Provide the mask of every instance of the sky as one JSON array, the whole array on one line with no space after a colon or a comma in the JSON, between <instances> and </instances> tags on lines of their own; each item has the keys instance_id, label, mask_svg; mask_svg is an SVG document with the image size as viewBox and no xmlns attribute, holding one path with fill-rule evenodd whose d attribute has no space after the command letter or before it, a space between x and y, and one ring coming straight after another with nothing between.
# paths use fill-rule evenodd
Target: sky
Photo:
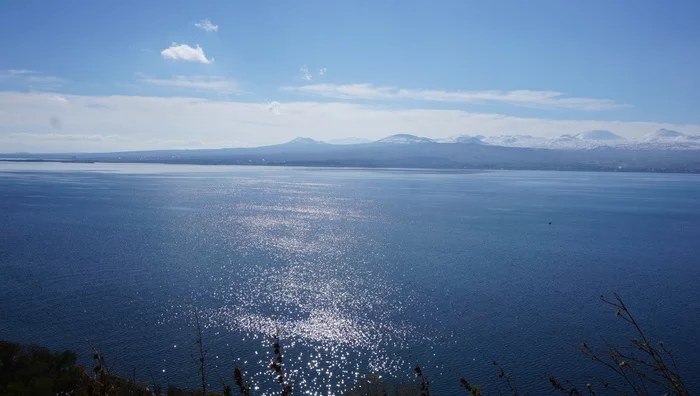
<instances>
[{"instance_id":1,"label":"sky","mask_svg":"<svg viewBox=\"0 0 700 396\"><path fill-rule=\"evenodd\" d=\"M85 152L154 149L244 147L281 143L302 136L324 141L352 137L375 140L399 132L434 138L462 135L527 135L549 137L595 129L609 130L627 138L638 138L661 127L700 136L700 1L595 0L583 1L540 0L438 1L132 1L0 1L0 148L0 152Z\"/></svg>"}]
</instances>

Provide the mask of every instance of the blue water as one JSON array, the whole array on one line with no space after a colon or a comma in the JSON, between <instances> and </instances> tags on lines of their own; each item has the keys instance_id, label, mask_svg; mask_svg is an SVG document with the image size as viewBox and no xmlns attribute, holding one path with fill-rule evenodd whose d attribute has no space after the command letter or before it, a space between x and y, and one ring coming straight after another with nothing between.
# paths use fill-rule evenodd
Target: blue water
<instances>
[{"instance_id":1,"label":"blue water","mask_svg":"<svg viewBox=\"0 0 700 396\"><path fill-rule=\"evenodd\" d=\"M202 318L213 386L228 378L234 359L262 392L272 381L267 365L272 351L269 335L281 330L290 377L296 389L327 394L349 386L359 374L370 373L407 380L415 363L422 365L441 394L458 393L457 372L488 387L496 386L492 359L504 366L520 389L536 394L550 393L549 374L584 384L601 371L576 352L581 340L599 346L601 336L618 343L629 330L597 297L617 290L650 333L672 346L691 389L700 390L700 175L505 171L501 172L462 172L144 165L0 163L0 339L38 343L54 348L71 348L88 357L86 339L102 347L117 371L176 385L197 387L193 311Z\"/></svg>"}]
</instances>

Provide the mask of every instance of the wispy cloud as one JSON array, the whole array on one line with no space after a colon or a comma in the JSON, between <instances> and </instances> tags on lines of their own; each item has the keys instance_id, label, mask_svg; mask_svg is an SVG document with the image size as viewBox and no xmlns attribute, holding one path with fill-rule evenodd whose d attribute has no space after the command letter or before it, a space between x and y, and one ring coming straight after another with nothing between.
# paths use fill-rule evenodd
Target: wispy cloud
<instances>
[{"instance_id":1,"label":"wispy cloud","mask_svg":"<svg viewBox=\"0 0 700 396\"><path fill-rule=\"evenodd\" d=\"M313 74L310 70L305 64L304 66L300 67L301 77L299 77L303 80L308 81L312 81L313 79ZM317 76L320 77L325 75L327 71L327 68L323 67L318 69L317 70Z\"/></svg>"},{"instance_id":2,"label":"wispy cloud","mask_svg":"<svg viewBox=\"0 0 700 396\"><path fill-rule=\"evenodd\" d=\"M526 90L500 91L495 90L483 91L453 91L402 89L393 87L382 87L369 84L351 84L347 85L325 84L314 84L302 86L289 86L280 88L285 91L343 100L411 100L443 102L483 103L488 104L501 103L524 107L540 107L585 110L608 110L627 106L608 99L570 97L561 92Z\"/></svg>"},{"instance_id":3,"label":"wispy cloud","mask_svg":"<svg viewBox=\"0 0 700 396\"><path fill-rule=\"evenodd\" d=\"M199 28L208 32L214 32L218 31L219 26L212 23L210 19L206 18L207 19L203 19L193 25Z\"/></svg>"},{"instance_id":4,"label":"wispy cloud","mask_svg":"<svg viewBox=\"0 0 700 396\"><path fill-rule=\"evenodd\" d=\"M14 75L18 75L33 74L37 72L31 70L25 69L9 69L11 70L7 70L8 74Z\"/></svg>"},{"instance_id":5,"label":"wispy cloud","mask_svg":"<svg viewBox=\"0 0 700 396\"><path fill-rule=\"evenodd\" d=\"M170 47L160 52L162 56L167 59L180 60L204 63L205 64L211 64L214 60L213 58L209 59L205 56L203 49L198 45L194 48L186 44L178 44L173 42Z\"/></svg>"},{"instance_id":6,"label":"wispy cloud","mask_svg":"<svg viewBox=\"0 0 700 396\"><path fill-rule=\"evenodd\" d=\"M65 83L65 79L54 76L44 75L39 72L26 69L11 69L7 70L0 70L0 81L12 81L19 82L27 86L30 90L49 91L55 90L61 87Z\"/></svg>"},{"instance_id":7,"label":"wispy cloud","mask_svg":"<svg viewBox=\"0 0 700 396\"><path fill-rule=\"evenodd\" d=\"M30 88L34 89L45 90L55 90L61 87L65 81L64 79L54 76L50 76L36 75L32 74L24 78L25 81L30 84Z\"/></svg>"},{"instance_id":8,"label":"wispy cloud","mask_svg":"<svg viewBox=\"0 0 700 396\"><path fill-rule=\"evenodd\" d=\"M323 84L314 84L302 86L290 86L282 87L281 90L311 95L337 99L388 99L397 98L394 88L373 87L371 84L355 84L345 85Z\"/></svg>"},{"instance_id":9,"label":"wispy cloud","mask_svg":"<svg viewBox=\"0 0 700 396\"><path fill-rule=\"evenodd\" d=\"M57 101L59 102L66 103L69 101L66 98L59 95L54 95L56 96L51 96L47 99Z\"/></svg>"},{"instance_id":10,"label":"wispy cloud","mask_svg":"<svg viewBox=\"0 0 700 396\"><path fill-rule=\"evenodd\" d=\"M237 85L235 81L224 77L216 76L177 76L167 79L152 78L144 75L138 75L140 81L150 84L162 86L167 86L200 90L211 91L224 94L233 93L237 92Z\"/></svg>"},{"instance_id":11,"label":"wispy cloud","mask_svg":"<svg viewBox=\"0 0 700 396\"><path fill-rule=\"evenodd\" d=\"M302 72L301 79L308 81L311 81L312 79L312 75L311 75L307 66L303 66L300 68L301 74Z\"/></svg>"}]
</instances>

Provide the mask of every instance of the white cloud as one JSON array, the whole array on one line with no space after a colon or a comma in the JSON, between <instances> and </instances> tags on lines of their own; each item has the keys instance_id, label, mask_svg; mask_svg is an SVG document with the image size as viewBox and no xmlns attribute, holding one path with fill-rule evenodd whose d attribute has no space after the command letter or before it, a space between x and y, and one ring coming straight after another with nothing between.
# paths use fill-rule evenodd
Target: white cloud
<instances>
[{"instance_id":1,"label":"white cloud","mask_svg":"<svg viewBox=\"0 0 700 396\"><path fill-rule=\"evenodd\" d=\"M237 85L235 81L224 77L216 76L175 76L169 79L159 79L140 75L140 81L155 85L194 89L198 90L209 91L225 94L235 93L237 90Z\"/></svg>"},{"instance_id":2,"label":"white cloud","mask_svg":"<svg viewBox=\"0 0 700 396\"><path fill-rule=\"evenodd\" d=\"M301 79L308 81L311 81L312 79L312 75L311 75L307 66L302 66L300 69L300 70L302 74Z\"/></svg>"},{"instance_id":3,"label":"white cloud","mask_svg":"<svg viewBox=\"0 0 700 396\"><path fill-rule=\"evenodd\" d=\"M567 133L573 134L588 130L610 130L627 138L639 137L660 128L677 130L687 134L700 135L700 124L677 125L663 123L584 120L559 120L507 116L502 114L472 113L458 110L402 109L343 102L294 102L274 103L216 101L187 97L101 96L62 95L67 101L50 100L56 94L38 93L0 92L0 107L5 113L0 119L0 151L110 151L189 147L187 142L198 140L203 148L236 147L274 144L305 136L320 140L327 140L351 137L378 139L393 133L409 133L434 138L463 134L481 134L486 136L516 134L551 137ZM62 133L57 133L47 121L52 114L63 120ZM282 108L281 116L274 114Z\"/></svg>"},{"instance_id":4,"label":"white cloud","mask_svg":"<svg viewBox=\"0 0 700 396\"><path fill-rule=\"evenodd\" d=\"M328 69L324 67L319 69L318 70L318 75L320 76L324 76L326 74L327 70Z\"/></svg>"},{"instance_id":5,"label":"white cloud","mask_svg":"<svg viewBox=\"0 0 700 396\"><path fill-rule=\"evenodd\" d=\"M209 59L206 57L203 50L198 44L195 49L186 44L182 44L178 45L177 43L173 42L170 47L162 51L161 54L165 59L181 60L197 62L208 64L212 63L214 60L213 58Z\"/></svg>"},{"instance_id":6,"label":"white cloud","mask_svg":"<svg viewBox=\"0 0 700 396\"><path fill-rule=\"evenodd\" d=\"M286 91L337 99L352 100L411 100L445 102L486 103L502 103L524 107L538 107L589 110L607 110L626 106L609 99L568 97L564 93L549 91L518 90L510 91L452 91L401 89L393 87L378 87L371 84L351 84L347 85L325 84L313 84L302 86L289 86L280 88Z\"/></svg>"},{"instance_id":7,"label":"white cloud","mask_svg":"<svg viewBox=\"0 0 700 396\"><path fill-rule=\"evenodd\" d=\"M210 32L214 31L214 32L218 31L219 26L212 23L210 19L206 18L194 24L197 27L208 32Z\"/></svg>"}]
</instances>

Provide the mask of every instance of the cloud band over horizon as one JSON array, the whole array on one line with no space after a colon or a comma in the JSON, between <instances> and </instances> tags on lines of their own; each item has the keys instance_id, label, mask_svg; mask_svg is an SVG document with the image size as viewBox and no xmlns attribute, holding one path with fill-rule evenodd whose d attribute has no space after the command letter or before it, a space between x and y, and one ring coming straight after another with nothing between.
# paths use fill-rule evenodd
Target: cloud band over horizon
<instances>
[{"instance_id":1,"label":"cloud band over horizon","mask_svg":"<svg viewBox=\"0 0 700 396\"><path fill-rule=\"evenodd\" d=\"M244 102L218 101L187 97L57 95L53 93L0 92L0 107L4 113L0 120L0 146L3 152L28 151L40 152L57 151L109 151L153 149L247 147L281 143L302 136L323 140L355 137L376 140L395 133L407 133L434 138L463 134L492 136L517 134L550 137L597 129L609 130L628 138L634 138L661 128L678 130L688 134L700 135L700 125L682 125L667 123L582 120L560 120L520 117L491 113L473 113L460 110L418 109L400 109L341 102ZM51 126L51 116L61 118L62 128L59 132Z\"/></svg>"}]
</instances>

